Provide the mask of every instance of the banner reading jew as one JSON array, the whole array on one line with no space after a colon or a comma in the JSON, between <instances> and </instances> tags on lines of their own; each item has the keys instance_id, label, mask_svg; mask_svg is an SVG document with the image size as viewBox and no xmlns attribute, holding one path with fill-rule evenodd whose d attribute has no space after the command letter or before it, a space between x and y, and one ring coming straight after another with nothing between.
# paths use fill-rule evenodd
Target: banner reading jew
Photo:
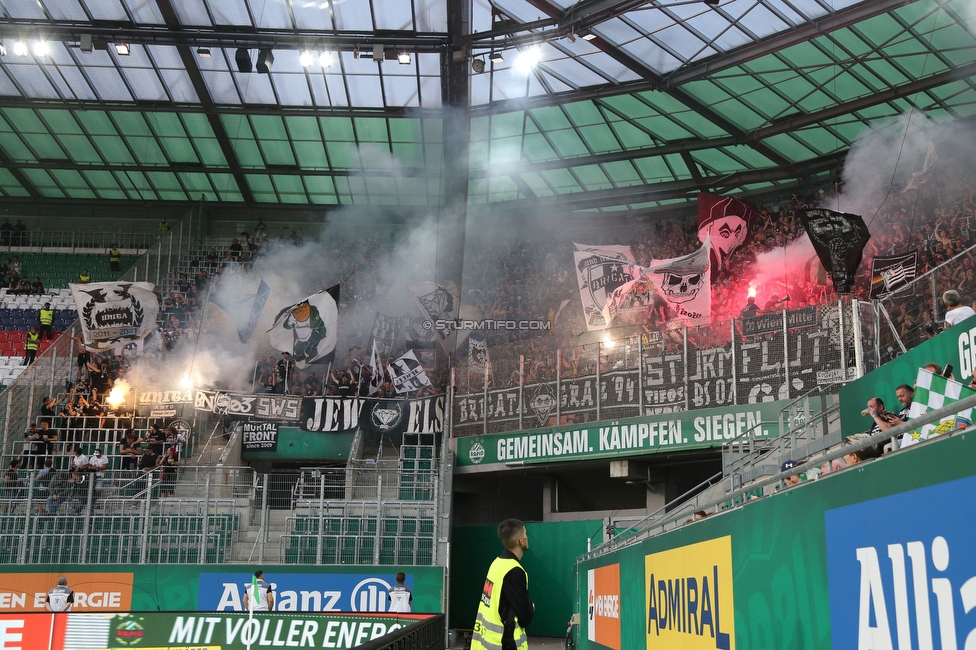
<instances>
[{"instance_id":1,"label":"banner reading jew","mask_svg":"<svg viewBox=\"0 0 976 650\"><path fill-rule=\"evenodd\" d=\"M863 250L871 235L861 216L822 209L798 210L798 215L825 269L832 280L835 290L838 294L849 293L854 283L856 272L861 262Z\"/></svg>"},{"instance_id":2,"label":"banner reading jew","mask_svg":"<svg viewBox=\"0 0 976 650\"><path fill-rule=\"evenodd\" d=\"M703 193L698 194L698 230L699 240L703 243L710 238L711 253L719 269L723 266L726 259L747 241L751 225L757 214L754 208L740 198Z\"/></svg>"},{"instance_id":3,"label":"banner reading jew","mask_svg":"<svg viewBox=\"0 0 976 650\"><path fill-rule=\"evenodd\" d=\"M273 325L268 331L270 345L281 352L290 352L297 368L302 368L317 361L329 361L333 360L337 337L339 284L328 289L321 291L296 304L288 306L278 312Z\"/></svg>"},{"instance_id":4,"label":"banner reading jew","mask_svg":"<svg viewBox=\"0 0 976 650\"><path fill-rule=\"evenodd\" d=\"M872 264L870 299L876 299L884 298L912 282L917 277L918 263L918 252L914 251L905 255L886 257L873 257Z\"/></svg>"},{"instance_id":5,"label":"banner reading jew","mask_svg":"<svg viewBox=\"0 0 976 650\"><path fill-rule=\"evenodd\" d=\"M147 336L156 329L156 320L160 304L154 292L154 285L146 282L104 282L100 283L74 284L69 285L81 321L86 346L93 350L106 350L121 347Z\"/></svg>"}]
</instances>

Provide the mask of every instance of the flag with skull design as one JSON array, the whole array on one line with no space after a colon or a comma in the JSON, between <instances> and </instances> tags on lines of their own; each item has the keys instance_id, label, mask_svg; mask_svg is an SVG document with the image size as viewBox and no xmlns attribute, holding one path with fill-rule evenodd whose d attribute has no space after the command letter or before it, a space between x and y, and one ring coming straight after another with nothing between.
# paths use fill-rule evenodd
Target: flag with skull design
<instances>
[{"instance_id":1,"label":"flag with skull design","mask_svg":"<svg viewBox=\"0 0 976 650\"><path fill-rule=\"evenodd\" d=\"M861 262L863 250L870 237L870 233L861 216L824 209L798 210L798 215L825 269L832 280L835 290L838 294L849 293L854 283L856 272Z\"/></svg>"},{"instance_id":2,"label":"flag with skull design","mask_svg":"<svg viewBox=\"0 0 976 650\"><path fill-rule=\"evenodd\" d=\"M703 193L698 194L698 231L699 239L703 244L709 237L711 242L711 254L717 265L716 271L724 265L726 259L746 242L749 235L750 226L758 213L751 205L739 198Z\"/></svg>"},{"instance_id":3,"label":"flag with skull design","mask_svg":"<svg viewBox=\"0 0 976 650\"><path fill-rule=\"evenodd\" d=\"M680 257L653 261L650 267L643 269L642 274L649 278L668 305L687 326L705 325L709 323L711 314L711 290L710 267L711 239L707 236L702 247L693 253Z\"/></svg>"}]
</instances>

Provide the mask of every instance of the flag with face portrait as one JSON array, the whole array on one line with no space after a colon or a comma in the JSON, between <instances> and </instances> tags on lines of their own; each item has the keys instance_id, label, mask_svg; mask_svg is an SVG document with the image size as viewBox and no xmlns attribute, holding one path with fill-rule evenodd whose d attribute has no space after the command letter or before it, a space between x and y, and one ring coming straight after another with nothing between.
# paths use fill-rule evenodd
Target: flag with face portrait
<instances>
[{"instance_id":1,"label":"flag with face portrait","mask_svg":"<svg viewBox=\"0 0 976 650\"><path fill-rule=\"evenodd\" d=\"M156 320L160 305L154 291L154 285L146 282L124 282L120 281L69 285L79 316L86 346L92 350L105 350L123 347L147 336L156 329Z\"/></svg>"},{"instance_id":2,"label":"flag with face portrait","mask_svg":"<svg viewBox=\"0 0 976 650\"><path fill-rule=\"evenodd\" d=\"M587 245L575 244L577 249L574 253L574 262L587 330L594 331L605 329L608 324L603 314L609 296L618 288L635 279L630 268L634 265L635 258L628 247L616 245Z\"/></svg>"},{"instance_id":3,"label":"flag with face portrait","mask_svg":"<svg viewBox=\"0 0 976 650\"><path fill-rule=\"evenodd\" d=\"M870 294L870 299L877 299L884 298L901 288L911 283L917 277L918 263L918 252L914 251L905 255L886 257L875 257L872 261L872 276Z\"/></svg>"},{"instance_id":4,"label":"flag with face portrait","mask_svg":"<svg viewBox=\"0 0 976 650\"><path fill-rule=\"evenodd\" d=\"M469 373L473 376L483 376L486 370L489 366L489 353L486 341L469 338Z\"/></svg>"},{"instance_id":5,"label":"flag with face portrait","mask_svg":"<svg viewBox=\"0 0 976 650\"><path fill-rule=\"evenodd\" d=\"M838 294L849 293L854 284L855 274L861 262L863 250L871 235L861 216L824 209L798 210L797 214L811 241Z\"/></svg>"},{"instance_id":6,"label":"flag with face portrait","mask_svg":"<svg viewBox=\"0 0 976 650\"><path fill-rule=\"evenodd\" d=\"M703 243L710 238L711 254L717 265L716 270L723 267L726 259L747 241L752 223L758 213L750 204L738 198L701 192L698 196L698 239Z\"/></svg>"},{"instance_id":7,"label":"flag with face portrait","mask_svg":"<svg viewBox=\"0 0 976 650\"><path fill-rule=\"evenodd\" d=\"M295 304L290 305L280 310L276 316L272 327L268 330L270 346L282 352L290 352L297 368L303 368L312 363L319 361L333 361L337 339L339 284L328 289L318 292Z\"/></svg>"}]
</instances>

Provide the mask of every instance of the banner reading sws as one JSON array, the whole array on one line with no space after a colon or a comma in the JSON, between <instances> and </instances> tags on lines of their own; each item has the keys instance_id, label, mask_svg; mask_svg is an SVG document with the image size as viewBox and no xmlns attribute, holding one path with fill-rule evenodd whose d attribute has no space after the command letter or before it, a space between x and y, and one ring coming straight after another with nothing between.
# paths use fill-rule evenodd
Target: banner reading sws
<instances>
[{"instance_id":1,"label":"banner reading sws","mask_svg":"<svg viewBox=\"0 0 976 650\"><path fill-rule=\"evenodd\" d=\"M598 423L582 427L578 425L539 429L524 432L463 437L457 439L457 466L489 465L494 463L574 460L590 457L630 455L716 447L755 428L759 438L775 437L778 433L777 424L780 411L788 404L784 401L684 412Z\"/></svg>"},{"instance_id":2,"label":"banner reading sws","mask_svg":"<svg viewBox=\"0 0 976 650\"><path fill-rule=\"evenodd\" d=\"M645 556L646 630L646 650L735 650L735 619L734 615L731 535Z\"/></svg>"}]
</instances>

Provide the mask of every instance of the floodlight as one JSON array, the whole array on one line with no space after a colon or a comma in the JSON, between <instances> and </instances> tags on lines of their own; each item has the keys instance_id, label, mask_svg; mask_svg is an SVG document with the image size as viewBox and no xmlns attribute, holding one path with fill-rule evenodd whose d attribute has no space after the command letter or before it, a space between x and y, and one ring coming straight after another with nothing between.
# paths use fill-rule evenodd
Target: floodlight
<instances>
[{"instance_id":1,"label":"floodlight","mask_svg":"<svg viewBox=\"0 0 976 650\"><path fill-rule=\"evenodd\" d=\"M374 44L373 48L372 59L376 62L382 62L384 59L384 49L382 44Z\"/></svg>"},{"instance_id":2,"label":"floodlight","mask_svg":"<svg viewBox=\"0 0 976 650\"><path fill-rule=\"evenodd\" d=\"M330 52L321 52L319 59L320 66L324 69L331 68L334 63L334 58Z\"/></svg>"},{"instance_id":3,"label":"floodlight","mask_svg":"<svg viewBox=\"0 0 976 650\"><path fill-rule=\"evenodd\" d=\"M270 74L274 59L272 50L268 49L261 49L259 52L256 65L257 72L265 74Z\"/></svg>"},{"instance_id":4,"label":"floodlight","mask_svg":"<svg viewBox=\"0 0 976 650\"><path fill-rule=\"evenodd\" d=\"M409 65L411 62L411 55L407 52L400 52L397 57L398 63L404 65Z\"/></svg>"},{"instance_id":5,"label":"floodlight","mask_svg":"<svg viewBox=\"0 0 976 650\"><path fill-rule=\"evenodd\" d=\"M500 63L504 61L503 56L501 52L492 52L489 56L489 60L493 63Z\"/></svg>"},{"instance_id":6,"label":"floodlight","mask_svg":"<svg viewBox=\"0 0 976 650\"><path fill-rule=\"evenodd\" d=\"M472 69L476 74L480 74L484 72L485 66L485 60L477 58L472 60Z\"/></svg>"},{"instance_id":7,"label":"floodlight","mask_svg":"<svg viewBox=\"0 0 976 650\"><path fill-rule=\"evenodd\" d=\"M542 54L541 50L538 46L534 46L520 52L515 59L513 66L515 70L522 74L528 75L533 69L542 59Z\"/></svg>"},{"instance_id":8,"label":"floodlight","mask_svg":"<svg viewBox=\"0 0 976 650\"><path fill-rule=\"evenodd\" d=\"M48 56L50 52L50 48L47 42L42 40L35 42L33 49L36 56L40 57L44 57Z\"/></svg>"},{"instance_id":9,"label":"floodlight","mask_svg":"<svg viewBox=\"0 0 976 650\"><path fill-rule=\"evenodd\" d=\"M0 57L5 56L6 56L7 52L6 46L1 41L0 44Z\"/></svg>"},{"instance_id":10,"label":"floodlight","mask_svg":"<svg viewBox=\"0 0 976 650\"><path fill-rule=\"evenodd\" d=\"M116 43L115 47L117 54L122 56L126 56L130 54L130 46L125 43Z\"/></svg>"},{"instance_id":11,"label":"floodlight","mask_svg":"<svg viewBox=\"0 0 976 650\"><path fill-rule=\"evenodd\" d=\"M235 55L235 59L239 73L250 73L252 70L252 64L250 58L248 48L238 48Z\"/></svg>"},{"instance_id":12,"label":"floodlight","mask_svg":"<svg viewBox=\"0 0 976 650\"><path fill-rule=\"evenodd\" d=\"M25 42L21 40L17 40L14 44L13 49L16 56L22 57L26 56L28 50L27 46Z\"/></svg>"},{"instance_id":13,"label":"floodlight","mask_svg":"<svg viewBox=\"0 0 976 650\"><path fill-rule=\"evenodd\" d=\"M209 47L198 47L196 51L199 56L207 58L211 57L211 51Z\"/></svg>"},{"instance_id":14,"label":"floodlight","mask_svg":"<svg viewBox=\"0 0 976 650\"><path fill-rule=\"evenodd\" d=\"M301 65L306 68L311 66L314 60L313 55L309 50L305 50L300 53L300 58L299 60Z\"/></svg>"}]
</instances>

